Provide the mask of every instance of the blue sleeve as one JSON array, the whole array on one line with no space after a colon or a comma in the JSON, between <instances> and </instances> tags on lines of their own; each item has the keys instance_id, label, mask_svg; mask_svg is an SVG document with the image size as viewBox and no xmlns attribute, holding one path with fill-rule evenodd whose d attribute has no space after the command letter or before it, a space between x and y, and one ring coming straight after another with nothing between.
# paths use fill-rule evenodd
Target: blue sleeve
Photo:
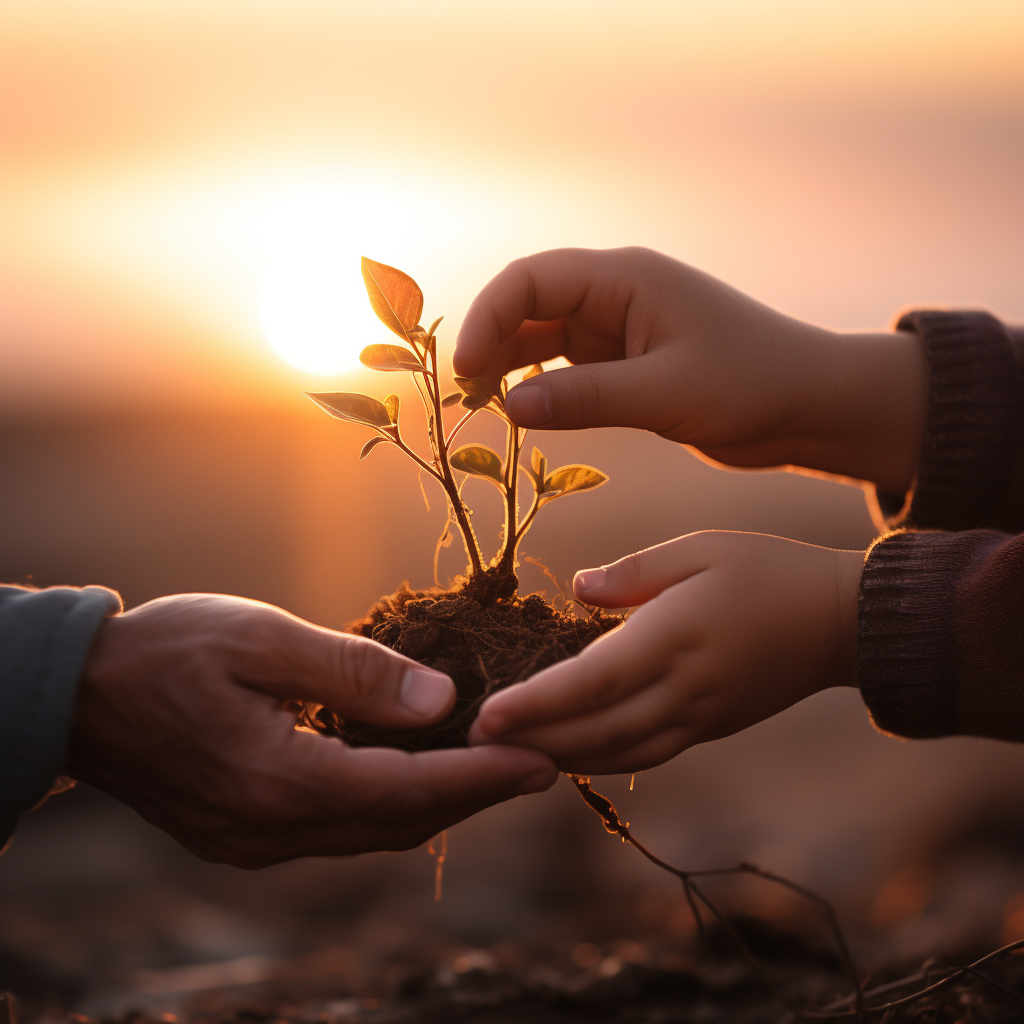
<instances>
[{"instance_id":1,"label":"blue sleeve","mask_svg":"<svg viewBox=\"0 0 1024 1024\"><path fill-rule=\"evenodd\" d=\"M0 849L6 843L22 815L41 801L64 768L77 684L95 634L105 617L122 611L119 595L102 587L59 587L37 590L13 586L0 586Z\"/></svg>"}]
</instances>

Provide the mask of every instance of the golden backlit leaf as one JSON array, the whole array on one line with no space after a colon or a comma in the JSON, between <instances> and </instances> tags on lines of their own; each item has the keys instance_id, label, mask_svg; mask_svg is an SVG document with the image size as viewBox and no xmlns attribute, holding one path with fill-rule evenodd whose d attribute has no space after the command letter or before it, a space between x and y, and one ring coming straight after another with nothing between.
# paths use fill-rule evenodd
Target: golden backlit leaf
<instances>
[{"instance_id":1,"label":"golden backlit leaf","mask_svg":"<svg viewBox=\"0 0 1024 1024\"><path fill-rule=\"evenodd\" d=\"M384 443L387 439L383 437L376 436L369 439L362 448L359 455L359 460L363 459L379 444Z\"/></svg>"},{"instance_id":2,"label":"golden backlit leaf","mask_svg":"<svg viewBox=\"0 0 1024 1024\"><path fill-rule=\"evenodd\" d=\"M535 479L539 484L543 482L546 476L547 468L547 460L536 446L532 449L531 465Z\"/></svg>"},{"instance_id":3,"label":"golden backlit leaf","mask_svg":"<svg viewBox=\"0 0 1024 1024\"><path fill-rule=\"evenodd\" d=\"M363 257L361 261L362 274L372 307L378 318L399 336L409 339L409 331L418 325L423 303L423 297L420 288L412 278L397 269Z\"/></svg>"},{"instance_id":4,"label":"golden backlit leaf","mask_svg":"<svg viewBox=\"0 0 1024 1024\"><path fill-rule=\"evenodd\" d=\"M448 408L453 406L461 401L463 396L461 392L457 392L449 395L442 399L441 404L442 408Z\"/></svg>"},{"instance_id":5,"label":"golden backlit leaf","mask_svg":"<svg viewBox=\"0 0 1024 1024\"><path fill-rule=\"evenodd\" d=\"M500 457L491 449L484 445L476 444L469 444L461 447L450 454L449 459L452 468L468 474L485 477L491 480L504 490L504 481Z\"/></svg>"},{"instance_id":6,"label":"golden backlit leaf","mask_svg":"<svg viewBox=\"0 0 1024 1024\"><path fill-rule=\"evenodd\" d=\"M384 404L390 418L392 424L397 423L399 414L400 402L399 396L395 394L391 394L385 399Z\"/></svg>"},{"instance_id":7,"label":"golden backlit leaf","mask_svg":"<svg viewBox=\"0 0 1024 1024\"><path fill-rule=\"evenodd\" d=\"M544 491L558 491L560 495L591 489L600 486L608 480L607 475L593 467L585 465L574 464L561 467L555 470L544 478Z\"/></svg>"},{"instance_id":8,"label":"golden backlit leaf","mask_svg":"<svg viewBox=\"0 0 1024 1024\"><path fill-rule=\"evenodd\" d=\"M443 316L437 318L431 325L429 329L426 333L429 336L433 336L437 328L442 321L443 320Z\"/></svg>"},{"instance_id":9,"label":"golden backlit leaf","mask_svg":"<svg viewBox=\"0 0 1024 1024\"><path fill-rule=\"evenodd\" d=\"M413 352L400 346L385 344L376 344L364 348L360 354L360 361L366 366L373 369L384 371L424 371L423 365Z\"/></svg>"},{"instance_id":10,"label":"golden backlit leaf","mask_svg":"<svg viewBox=\"0 0 1024 1024\"><path fill-rule=\"evenodd\" d=\"M523 380L524 381L529 379L544 372L541 363L537 363L532 366L524 373Z\"/></svg>"},{"instance_id":11,"label":"golden backlit leaf","mask_svg":"<svg viewBox=\"0 0 1024 1024\"><path fill-rule=\"evenodd\" d=\"M466 396L473 398L482 398L489 401L492 396L492 392L490 386L486 380L479 378L468 378L455 376L454 382Z\"/></svg>"},{"instance_id":12,"label":"golden backlit leaf","mask_svg":"<svg viewBox=\"0 0 1024 1024\"><path fill-rule=\"evenodd\" d=\"M344 420L374 427L390 427L391 421L387 410L382 403L370 397L355 393L320 393L302 392L309 398L332 416Z\"/></svg>"}]
</instances>

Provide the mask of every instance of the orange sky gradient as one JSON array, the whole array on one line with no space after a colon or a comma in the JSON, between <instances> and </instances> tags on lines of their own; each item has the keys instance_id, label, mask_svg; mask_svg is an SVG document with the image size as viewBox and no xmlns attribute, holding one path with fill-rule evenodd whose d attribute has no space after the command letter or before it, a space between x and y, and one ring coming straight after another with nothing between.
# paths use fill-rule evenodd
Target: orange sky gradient
<instances>
[{"instance_id":1,"label":"orange sky gradient","mask_svg":"<svg viewBox=\"0 0 1024 1024\"><path fill-rule=\"evenodd\" d=\"M551 246L646 244L693 262L795 315L841 327L881 326L901 305L922 302L982 304L1011 319L1024 319L1024 4L1014 2L670 2L362 3L248 0L9 0L0 7L0 398L8 409L127 405L293 405L299 386L344 390L380 387L363 373L319 377L289 368L269 346L260 312L283 273L309 288L338 276L333 315L351 347L382 339L366 315L353 253L396 264L415 276L426 292L426 318L446 313L447 343L474 293L510 258Z\"/></svg>"}]
</instances>

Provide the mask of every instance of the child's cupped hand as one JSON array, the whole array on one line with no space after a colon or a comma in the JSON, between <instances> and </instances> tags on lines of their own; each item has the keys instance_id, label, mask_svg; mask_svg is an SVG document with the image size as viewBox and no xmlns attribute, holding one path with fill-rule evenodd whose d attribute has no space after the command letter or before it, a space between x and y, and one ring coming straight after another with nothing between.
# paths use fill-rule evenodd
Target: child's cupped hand
<instances>
[{"instance_id":1,"label":"child's cupped hand","mask_svg":"<svg viewBox=\"0 0 1024 1024\"><path fill-rule=\"evenodd\" d=\"M562 770L595 775L639 771L662 763L694 744L729 735L779 712L818 691L833 685L856 685L857 600L864 552L829 549L762 534L710 531L687 535L629 556L607 566L578 573L573 585L579 600L603 607L639 606L623 624L594 642L580 653L492 696L484 703L470 735L471 743L497 742L531 747L549 754Z\"/></svg>"}]
</instances>

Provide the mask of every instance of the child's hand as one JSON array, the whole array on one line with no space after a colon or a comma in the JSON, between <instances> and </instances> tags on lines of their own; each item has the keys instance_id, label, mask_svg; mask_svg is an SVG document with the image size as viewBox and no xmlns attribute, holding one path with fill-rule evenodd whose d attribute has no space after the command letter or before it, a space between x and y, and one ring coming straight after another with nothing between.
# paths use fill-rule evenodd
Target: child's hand
<instances>
[{"instance_id":1,"label":"child's hand","mask_svg":"<svg viewBox=\"0 0 1024 1024\"><path fill-rule=\"evenodd\" d=\"M638 426L696 448L714 460L736 466L792 465L875 482L884 490L904 494L916 473L927 408L927 365L920 341L912 333L842 334L807 324L772 310L698 270L648 249L629 248L612 250L557 249L515 261L490 282L475 300L461 328L454 357L456 373L495 381L510 370L562 356L577 366L555 370L515 387L508 395L507 412L522 427L557 429L603 426Z\"/></svg>"},{"instance_id":2,"label":"child's hand","mask_svg":"<svg viewBox=\"0 0 1024 1024\"><path fill-rule=\"evenodd\" d=\"M605 607L641 605L624 624L591 644L583 652L487 699L469 737L473 743L497 742L531 747L551 755L562 770L599 774L639 771L664 762L690 746L739 731L830 685L856 685L857 600L864 553L824 548L761 534L711 531L688 535L577 575L573 585L580 600Z\"/></svg>"}]
</instances>

